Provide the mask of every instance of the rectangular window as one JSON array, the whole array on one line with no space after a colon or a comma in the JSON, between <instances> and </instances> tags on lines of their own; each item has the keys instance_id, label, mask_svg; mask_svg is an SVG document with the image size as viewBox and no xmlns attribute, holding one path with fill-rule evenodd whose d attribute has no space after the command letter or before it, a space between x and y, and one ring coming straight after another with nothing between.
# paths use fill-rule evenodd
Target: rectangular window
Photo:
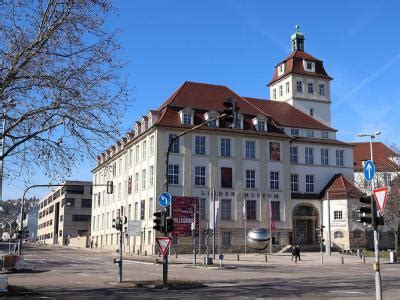
<instances>
[{"instance_id":1,"label":"rectangular window","mask_svg":"<svg viewBox=\"0 0 400 300\"><path fill-rule=\"evenodd\" d=\"M303 91L303 86L302 81L297 81L296 84L296 88L297 92L302 93Z\"/></svg>"},{"instance_id":2,"label":"rectangular window","mask_svg":"<svg viewBox=\"0 0 400 300\"><path fill-rule=\"evenodd\" d=\"M391 174L389 173L384 173L383 176L383 178L385 186L387 186L391 185Z\"/></svg>"},{"instance_id":3,"label":"rectangular window","mask_svg":"<svg viewBox=\"0 0 400 300\"><path fill-rule=\"evenodd\" d=\"M286 82L286 93L289 93L290 91L289 82Z\"/></svg>"},{"instance_id":4,"label":"rectangular window","mask_svg":"<svg viewBox=\"0 0 400 300\"><path fill-rule=\"evenodd\" d=\"M307 193L311 193L314 192L314 175L308 175L310 174L306 175L306 191Z\"/></svg>"},{"instance_id":5,"label":"rectangular window","mask_svg":"<svg viewBox=\"0 0 400 300\"><path fill-rule=\"evenodd\" d=\"M221 219L226 220L230 220L231 218L231 199L222 199L221 202Z\"/></svg>"},{"instance_id":6,"label":"rectangular window","mask_svg":"<svg viewBox=\"0 0 400 300\"><path fill-rule=\"evenodd\" d=\"M192 123L192 115L190 114L184 113L183 116L183 123L186 125L191 125Z\"/></svg>"},{"instance_id":7,"label":"rectangular window","mask_svg":"<svg viewBox=\"0 0 400 300\"><path fill-rule=\"evenodd\" d=\"M273 190L279 190L279 172L275 171L271 171L270 174L270 189Z\"/></svg>"},{"instance_id":8,"label":"rectangular window","mask_svg":"<svg viewBox=\"0 0 400 300\"><path fill-rule=\"evenodd\" d=\"M154 135L150 137L150 155L153 155L154 153L155 139Z\"/></svg>"},{"instance_id":9,"label":"rectangular window","mask_svg":"<svg viewBox=\"0 0 400 300\"><path fill-rule=\"evenodd\" d=\"M342 220L343 218L342 211L334 211L334 220Z\"/></svg>"},{"instance_id":10,"label":"rectangular window","mask_svg":"<svg viewBox=\"0 0 400 300\"><path fill-rule=\"evenodd\" d=\"M141 200L140 215L140 220L144 220L145 218L145 200Z\"/></svg>"},{"instance_id":11,"label":"rectangular window","mask_svg":"<svg viewBox=\"0 0 400 300\"><path fill-rule=\"evenodd\" d=\"M281 84L279 87L279 93L281 97L283 94L283 87Z\"/></svg>"},{"instance_id":12,"label":"rectangular window","mask_svg":"<svg viewBox=\"0 0 400 300\"><path fill-rule=\"evenodd\" d=\"M256 220L256 216L257 214L256 209L256 205L257 201L255 200L246 200L246 216L247 220Z\"/></svg>"},{"instance_id":13,"label":"rectangular window","mask_svg":"<svg viewBox=\"0 0 400 300\"><path fill-rule=\"evenodd\" d=\"M278 201L271 201L272 215L272 219L276 221L280 221L281 220L280 215L280 202Z\"/></svg>"},{"instance_id":14,"label":"rectangular window","mask_svg":"<svg viewBox=\"0 0 400 300\"><path fill-rule=\"evenodd\" d=\"M200 219L203 220L207 219L206 218L206 211L207 199L205 198L200 198L200 204L199 202L200 207L199 211L200 215Z\"/></svg>"},{"instance_id":15,"label":"rectangular window","mask_svg":"<svg viewBox=\"0 0 400 300\"><path fill-rule=\"evenodd\" d=\"M150 166L149 173L150 171L149 178L149 182L150 186L153 186L154 184L154 167L152 166Z\"/></svg>"},{"instance_id":16,"label":"rectangular window","mask_svg":"<svg viewBox=\"0 0 400 300\"><path fill-rule=\"evenodd\" d=\"M72 215L72 221L81 222L89 222L91 218L91 216L89 215ZM103 225L104 227L104 224Z\"/></svg>"},{"instance_id":17,"label":"rectangular window","mask_svg":"<svg viewBox=\"0 0 400 300\"><path fill-rule=\"evenodd\" d=\"M307 86L308 88L308 92L309 94L313 94L314 93L313 88L313 83L309 82L308 82Z\"/></svg>"},{"instance_id":18,"label":"rectangular window","mask_svg":"<svg viewBox=\"0 0 400 300\"><path fill-rule=\"evenodd\" d=\"M146 171L144 168L142 171L142 189L145 189L146 187Z\"/></svg>"},{"instance_id":19,"label":"rectangular window","mask_svg":"<svg viewBox=\"0 0 400 300\"><path fill-rule=\"evenodd\" d=\"M306 134L307 137L314 137L314 131L310 129L307 129Z\"/></svg>"},{"instance_id":20,"label":"rectangular window","mask_svg":"<svg viewBox=\"0 0 400 300\"><path fill-rule=\"evenodd\" d=\"M205 154L206 136L195 136L195 154L198 155L205 155Z\"/></svg>"},{"instance_id":21,"label":"rectangular window","mask_svg":"<svg viewBox=\"0 0 400 300\"><path fill-rule=\"evenodd\" d=\"M257 122L257 130L260 131L265 131L266 126L265 126L266 124L264 120L260 120L258 121Z\"/></svg>"},{"instance_id":22,"label":"rectangular window","mask_svg":"<svg viewBox=\"0 0 400 300\"><path fill-rule=\"evenodd\" d=\"M234 123L234 128L237 129L242 129L242 119L240 118L235 118Z\"/></svg>"},{"instance_id":23,"label":"rectangular window","mask_svg":"<svg viewBox=\"0 0 400 300\"><path fill-rule=\"evenodd\" d=\"M146 159L147 153L147 145L146 141L143 141L142 146L142 158L143 160Z\"/></svg>"},{"instance_id":24,"label":"rectangular window","mask_svg":"<svg viewBox=\"0 0 400 300\"><path fill-rule=\"evenodd\" d=\"M139 184L139 173L135 173L135 180L134 184L135 188L135 192L139 191L138 190Z\"/></svg>"},{"instance_id":25,"label":"rectangular window","mask_svg":"<svg viewBox=\"0 0 400 300\"><path fill-rule=\"evenodd\" d=\"M82 199L81 202L81 207L84 208L91 208L92 206L92 200L90 199Z\"/></svg>"},{"instance_id":26,"label":"rectangular window","mask_svg":"<svg viewBox=\"0 0 400 300\"><path fill-rule=\"evenodd\" d=\"M221 187L224 188L232 188L232 168L222 167L221 168Z\"/></svg>"},{"instance_id":27,"label":"rectangular window","mask_svg":"<svg viewBox=\"0 0 400 300\"><path fill-rule=\"evenodd\" d=\"M308 70L312 70L312 63L310 62L306 62L306 67Z\"/></svg>"},{"instance_id":28,"label":"rectangular window","mask_svg":"<svg viewBox=\"0 0 400 300\"><path fill-rule=\"evenodd\" d=\"M281 245L281 233L279 232L273 232L272 235L272 244L275 245Z\"/></svg>"},{"instance_id":29,"label":"rectangular window","mask_svg":"<svg viewBox=\"0 0 400 300\"><path fill-rule=\"evenodd\" d=\"M291 192L298 192L299 190L299 178L298 174L291 174Z\"/></svg>"},{"instance_id":30,"label":"rectangular window","mask_svg":"<svg viewBox=\"0 0 400 300\"><path fill-rule=\"evenodd\" d=\"M295 136L299 136L299 129L295 128L291 128L291 135Z\"/></svg>"},{"instance_id":31,"label":"rectangular window","mask_svg":"<svg viewBox=\"0 0 400 300\"><path fill-rule=\"evenodd\" d=\"M253 170L246 170L246 188L253 188L254 190L255 186L255 172L257 171Z\"/></svg>"},{"instance_id":32,"label":"rectangular window","mask_svg":"<svg viewBox=\"0 0 400 300\"><path fill-rule=\"evenodd\" d=\"M273 99L276 99L276 89L273 89Z\"/></svg>"},{"instance_id":33,"label":"rectangular window","mask_svg":"<svg viewBox=\"0 0 400 300\"><path fill-rule=\"evenodd\" d=\"M133 163L133 149L130 149L129 154L129 167L132 167Z\"/></svg>"},{"instance_id":34,"label":"rectangular window","mask_svg":"<svg viewBox=\"0 0 400 300\"><path fill-rule=\"evenodd\" d=\"M228 138L221 138L221 156L224 157L230 157L231 155L231 140Z\"/></svg>"},{"instance_id":35,"label":"rectangular window","mask_svg":"<svg viewBox=\"0 0 400 300\"><path fill-rule=\"evenodd\" d=\"M177 185L179 182L179 165L168 165L168 183L171 184Z\"/></svg>"},{"instance_id":36,"label":"rectangular window","mask_svg":"<svg viewBox=\"0 0 400 300\"><path fill-rule=\"evenodd\" d=\"M217 120L213 120L211 121L210 121L206 124L210 127L217 127Z\"/></svg>"},{"instance_id":37,"label":"rectangular window","mask_svg":"<svg viewBox=\"0 0 400 300\"><path fill-rule=\"evenodd\" d=\"M140 158L139 154L140 150L140 146L138 145L137 144L135 151L136 149L135 154L135 162L138 163L139 161L139 156Z\"/></svg>"},{"instance_id":38,"label":"rectangular window","mask_svg":"<svg viewBox=\"0 0 400 300\"><path fill-rule=\"evenodd\" d=\"M336 165L339 166L344 166L344 150L336 150Z\"/></svg>"},{"instance_id":39,"label":"rectangular window","mask_svg":"<svg viewBox=\"0 0 400 300\"><path fill-rule=\"evenodd\" d=\"M246 141L246 158L251 159L255 159L255 141L247 140Z\"/></svg>"},{"instance_id":40,"label":"rectangular window","mask_svg":"<svg viewBox=\"0 0 400 300\"><path fill-rule=\"evenodd\" d=\"M324 138L329 138L329 133L326 131L322 131L321 133L321 137Z\"/></svg>"},{"instance_id":41,"label":"rectangular window","mask_svg":"<svg viewBox=\"0 0 400 300\"><path fill-rule=\"evenodd\" d=\"M179 153L179 139L176 139L173 144L170 151L172 153ZM169 134L169 143L171 143L171 140L176 137L176 134Z\"/></svg>"},{"instance_id":42,"label":"rectangular window","mask_svg":"<svg viewBox=\"0 0 400 300\"><path fill-rule=\"evenodd\" d=\"M198 186L205 186L206 176L206 168L203 166L195 166L195 185Z\"/></svg>"},{"instance_id":43,"label":"rectangular window","mask_svg":"<svg viewBox=\"0 0 400 300\"><path fill-rule=\"evenodd\" d=\"M290 146L290 162L293 163L298 163L298 146Z\"/></svg>"},{"instance_id":44,"label":"rectangular window","mask_svg":"<svg viewBox=\"0 0 400 300\"><path fill-rule=\"evenodd\" d=\"M321 149L321 165L327 165L325 166L329 165L329 149Z\"/></svg>"},{"instance_id":45,"label":"rectangular window","mask_svg":"<svg viewBox=\"0 0 400 300\"><path fill-rule=\"evenodd\" d=\"M222 243L224 247L230 247L231 245L232 233L230 232L223 232L222 235Z\"/></svg>"},{"instance_id":46,"label":"rectangular window","mask_svg":"<svg viewBox=\"0 0 400 300\"><path fill-rule=\"evenodd\" d=\"M313 164L313 148L309 147L305 147L305 163L308 164Z\"/></svg>"},{"instance_id":47,"label":"rectangular window","mask_svg":"<svg viewBox=\"0 0 400 300\"><path fill-rule=\"evenodd\" d=\"M325 85L324 84L320 84L319 87L319 93L321 96L325 96Z\"/></svg>"},{"instance_id":48,"label":"rectangular window","mask_svg":"<svg viewBox=\"0 0 400 300\"><path fill-rule=\"evenodd\" d=\"M270 147L270 160L280 161L280 143L278 142L271 142L269 143Z\"/></svg>"}]
</instances>

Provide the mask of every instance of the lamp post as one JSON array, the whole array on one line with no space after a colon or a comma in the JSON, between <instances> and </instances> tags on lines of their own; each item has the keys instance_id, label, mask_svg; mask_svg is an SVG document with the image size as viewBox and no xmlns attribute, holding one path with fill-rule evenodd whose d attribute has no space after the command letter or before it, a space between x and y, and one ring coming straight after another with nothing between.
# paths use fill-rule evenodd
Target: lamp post
<instances>
[{"instance_id":1,"label":"lamp post","mask_svg":"<svg viewBox=\"0 0 400 300\"><path fill-rule=\"evenodd\" d=\"M375 263L374 265L375 275L376 300L381 300L382 298L381 278L379 262L379 243L377 227L374 223L374 241ZM381 133L382 132L378 131L373 133L367 134L358 134L358 137L369 137L370 139L370 158L373 163L373 148L372 139L381 134ZM375 182L372 178L371 186L371 190L373 190L374 190L375 186ZM371 201L374 201L373 197L371 194ZM372 215L376 214L372 211Z\"/></svg>"}]
</instances>

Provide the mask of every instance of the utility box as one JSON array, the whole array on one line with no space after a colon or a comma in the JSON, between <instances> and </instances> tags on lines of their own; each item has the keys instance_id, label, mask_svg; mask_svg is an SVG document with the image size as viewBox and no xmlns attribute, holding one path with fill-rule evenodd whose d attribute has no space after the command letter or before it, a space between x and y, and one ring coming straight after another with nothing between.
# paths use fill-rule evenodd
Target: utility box
<instances>
[{"instance_id":1,"label":"utility box","mask_svg":"<svg viewBox=\"0 0 400 300\"><path fill-rule=\"evenodd\" d=\"M390 250L389 253L390 263L397 263L397 253L394 251Z\"/></svg>"},{"instance_id":2,"label":"utility box","mask_svg":"<svg viewBox=\"0 0 400 300\"><path fill-rule=\"evenodd\" d=\"M213 265L213 259L210 257L203 257L203 264L206 265Z\"/></svg>"}]
</instances>

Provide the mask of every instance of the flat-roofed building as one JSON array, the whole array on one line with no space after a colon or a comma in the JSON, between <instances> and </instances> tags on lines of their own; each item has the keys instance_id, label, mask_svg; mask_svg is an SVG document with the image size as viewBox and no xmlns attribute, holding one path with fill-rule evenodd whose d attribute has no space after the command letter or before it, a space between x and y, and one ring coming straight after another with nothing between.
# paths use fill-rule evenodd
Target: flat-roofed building
<instances>
[{"instance_id":1,"label":"flat-roofed building","mask_svg":"<svg viewBox=\"0 0 400 300\"><path fill-rule=\"evenodd\" d=\"M65 181L62 186L58 187L53 191L40 200L39 205L38 230L38 240L46 244L63 245L67 245L69 237L90 236L91 209L92 203L92 182L86 181Z\"/></svg>"}]
</instances>

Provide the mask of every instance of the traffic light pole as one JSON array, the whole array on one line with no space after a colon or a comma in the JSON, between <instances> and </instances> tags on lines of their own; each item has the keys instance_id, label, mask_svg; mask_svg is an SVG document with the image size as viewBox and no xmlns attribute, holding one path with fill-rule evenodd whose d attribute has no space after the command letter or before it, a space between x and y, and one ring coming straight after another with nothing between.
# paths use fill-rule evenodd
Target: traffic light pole
<instances>
[{"instance_id":1,"label":"traffic light pole","mask_svg":"<svg viewBox=\"0 0 400 300\"><path fill-rule=\"evenodd\" d=\"M119 230L120 231L119 246L119 258L118 262L119 270L119 274L118 279L119 283L122 283L122 278L123 280L122 273L122 260L123 242L123 232L122 219L120 215L120 222L121 222ZM123 207L121 205L121 209L120 211L122 216Z\"/></svg>"},{"instance_id":2,"label":"traffic light pole","mask_svg":"<svg viewBox=\"0 0 400 300\"><path fill-rule=\"evenodd\" d=\"M166 252L165 255L163 257L163 289L168 289L168 255ZM164 222L165 226L164 235L166 237L168 237L168 233L166 228L167 224L166 217L167 212L167 208L165 208L165 212L164 216L161 217L164 218Z\"/></svg>"}]
</instances>

